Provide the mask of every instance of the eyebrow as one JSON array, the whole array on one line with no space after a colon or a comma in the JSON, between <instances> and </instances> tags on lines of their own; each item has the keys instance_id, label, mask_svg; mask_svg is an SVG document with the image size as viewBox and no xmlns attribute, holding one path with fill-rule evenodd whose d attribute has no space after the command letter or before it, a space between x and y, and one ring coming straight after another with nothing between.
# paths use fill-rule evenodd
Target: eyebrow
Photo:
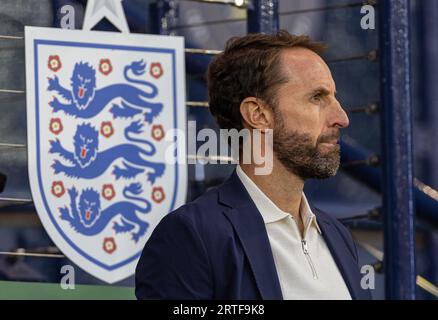
<instances>
[{"instance_id":1,"label":"eyebrow","mask_svg":"<svg viewBox=\"0 0 438 320\"><path fill-rule=\"evenodd\" d=\"M325 87L321 86L312 90L309 95L320 94L326 96L330 95L331 92ZM337 95L337 91L335 91L334 93L335 97Z\"/></svg>"}]
</instances>

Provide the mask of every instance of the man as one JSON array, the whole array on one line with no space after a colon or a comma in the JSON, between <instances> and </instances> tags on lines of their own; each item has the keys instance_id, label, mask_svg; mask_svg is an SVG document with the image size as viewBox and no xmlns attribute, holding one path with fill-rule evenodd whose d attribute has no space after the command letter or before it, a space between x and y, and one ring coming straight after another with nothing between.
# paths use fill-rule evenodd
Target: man
<instances>
[{"instance_id":1,"label":"man","mask_svg":"<svg viewBox=\"0 0 438 320\"><path fill-rule=\"evenodd\" d=\"M264 175L255 175L257 164L242 162L224 184L209 191L194 201L183 206L165 217L155 229L145 247L136 271L136 296L141 299L369 299L369 293L361 289L356 247L347 229L329 215L309 205L303 192L305 180L311 178L323 179L333 176L339 167L340 157L339 137L340 129L348 126L349 120L336 98L336 88L329 69L319 55L324 47L304 36L293 36L284 30L274 35L254 34L232 39L227 43L225 51L216 57L209 67L208 80L210 109L221 128L266 133L273 128L272 173ZM261 148L265 151L270 145L266 143Z\"/></svg>"}]
</instances>

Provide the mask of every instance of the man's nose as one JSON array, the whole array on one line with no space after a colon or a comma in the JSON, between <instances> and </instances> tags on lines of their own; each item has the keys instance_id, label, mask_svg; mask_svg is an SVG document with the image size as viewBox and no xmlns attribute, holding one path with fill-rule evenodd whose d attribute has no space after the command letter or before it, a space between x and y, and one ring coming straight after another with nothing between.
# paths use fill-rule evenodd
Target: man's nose
<instances>
[{"instance_id":1,"label":"man's nose","mask_svg":"<svg viewBox=\"0 0 438 320\"><path fill-rule=\"evenodd\" d=\"M345 111L337 100L336 100L333 106L332 114L331 125L332 126L340 128L345 128L349 126L349 119L346 112Z\"/></svg>"}]
</instances>

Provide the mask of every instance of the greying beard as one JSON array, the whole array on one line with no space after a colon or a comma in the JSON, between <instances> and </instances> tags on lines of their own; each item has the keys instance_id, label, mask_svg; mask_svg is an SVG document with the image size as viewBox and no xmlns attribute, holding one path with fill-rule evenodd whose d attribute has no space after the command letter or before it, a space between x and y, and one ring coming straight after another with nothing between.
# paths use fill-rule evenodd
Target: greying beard
<instances>
[{"instance_id":1,"label":"greying beard","mask_svg":"<svg viewBox=\"0 0 438 320\"><path fill-rule=\"evenodd\" d=\"M304 180L313 178L316 179L323 179L331 177L335 175L340 165L340 146L336 145L327 152L321 152L318 148L318 144L334 139L338 139L340 135L339 130L334 131L329 134L319 137L315 146L309 134L302 134L295 131L287 131L284 124L283 120L280 115L276 115L275 120L276 126L274 130L273 145L273 149L274 153L280 162L286 167L288 171L300 177Z\"/></svg>"}]
</instances>

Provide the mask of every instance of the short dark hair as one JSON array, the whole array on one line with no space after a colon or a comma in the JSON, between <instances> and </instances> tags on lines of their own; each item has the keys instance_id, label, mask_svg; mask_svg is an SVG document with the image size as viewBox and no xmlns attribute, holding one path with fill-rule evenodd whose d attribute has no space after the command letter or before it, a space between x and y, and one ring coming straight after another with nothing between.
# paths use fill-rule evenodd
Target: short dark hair
<instances>
[{"instance_id":1,"label":"short dark hair","mask_svg":"<svg viewBox=\"0 0 438 320\"><path fill-rule=\"evenodd\" d=\"M287 81L281 70L280 62L281 50L298 47L306 48L320 55L326 47L323 43L313 41L307 36L295 36L284 30L281 30L274 35L258 33L239 37L234 37L228 40L224 51L216 56L210 64L207 73L210 111L215 118L220 128L241 130L243 126L240 111L240 104L247 97L254 97L262 99L272 107L275 105L276 90L279 85Z\"/></svg>"}]
</instances>

